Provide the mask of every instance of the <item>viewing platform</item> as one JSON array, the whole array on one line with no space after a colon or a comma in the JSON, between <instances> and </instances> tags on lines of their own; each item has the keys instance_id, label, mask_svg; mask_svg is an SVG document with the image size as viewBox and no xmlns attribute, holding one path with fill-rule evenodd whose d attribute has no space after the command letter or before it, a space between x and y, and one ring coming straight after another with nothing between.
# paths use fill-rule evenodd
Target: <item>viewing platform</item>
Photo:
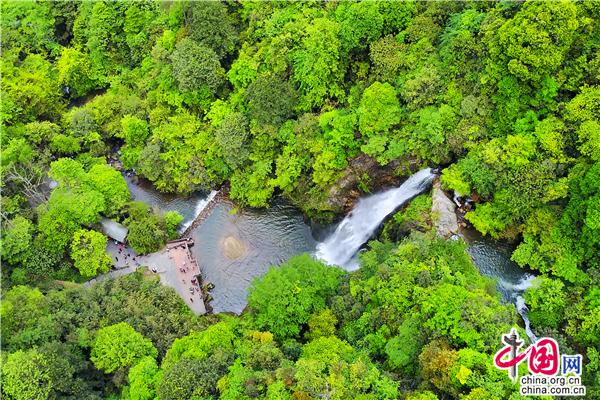
<instances>
[{"instance_id":1,"label":"viewing platform","mask_svg":"<svg viewBox=\"0 0 600 400\"><path fill-rule=\"evenodd\" d=\"M206 314L207 310L204 301L204 296L201 285L202 283L201 271L197 261L192 254L189 248L194 243L192 239L186 238L168 242L163 250L159 253L155 253L154 256L164 255L159 263L152 260L144 260L150 271L158 273L162 283L175 289L183 300L194 313L200 315Z\"/></svg>"},{"instance_id":2,"label":"viewing platform","mask_svg":"<svg viewBox=\"0 0 600 400\"><path fill-rule=\"evenodd\" d=\"M96 277L88 281L83 285L86 287L97 282L133 273L140 267L147 267L147 274L159 274L161 284L172 287L193 312L198 315L206 314L205 295L203 291L201 270L197 261L190 249L194 242L192 238L182 238L173 241L169 241L163 249L157 252L145 255L138 255L128 246L112 241L108 241L107 250L113 260L114 269L105 274Z\"/></svg>"}]
</instances>

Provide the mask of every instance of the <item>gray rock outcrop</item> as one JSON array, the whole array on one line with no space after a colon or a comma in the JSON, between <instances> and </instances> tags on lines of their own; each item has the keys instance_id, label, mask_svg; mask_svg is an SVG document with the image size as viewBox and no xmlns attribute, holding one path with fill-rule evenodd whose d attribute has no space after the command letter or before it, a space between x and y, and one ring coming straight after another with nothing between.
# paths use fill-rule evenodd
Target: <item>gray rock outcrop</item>
<instances>
[{"instance_id":1,"label":"gray rock outcrop","mask_svg":"<svg viewBox=\"0 0 600 400\"><path fill-rule=\"evenodd\" d=\"M452 200L447 196L441 188L441 184L438 178L433 182L432 195L432 214L435 224L437 235L445 238L449 238L453 235L459 232L457 217L455 212L456 206Z\"/></svg>"}]
</instances>

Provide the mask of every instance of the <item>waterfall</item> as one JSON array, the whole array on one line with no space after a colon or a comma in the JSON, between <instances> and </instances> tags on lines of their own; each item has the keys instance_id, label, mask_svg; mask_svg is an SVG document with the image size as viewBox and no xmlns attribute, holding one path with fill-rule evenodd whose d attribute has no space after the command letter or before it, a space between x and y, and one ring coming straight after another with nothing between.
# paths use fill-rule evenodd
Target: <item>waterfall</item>
<instances>
[{"instance_id":1,"label":"waterfall","mask_svg":"<svg viewBox=\"0 0 600 400\"><path fill-rule=\"evenodd\" d=\"M203 210L208 206L218 193L217 191L213 190L209 194L205 199L200 199L196 204L194 212L194 216L188 220L182 223L179 229L179 233L181 234L187 230L189 226L193 223Z\"/></svg>"},{"instance_id":2,"label":"waterfall","mask_svg":"<svg viewBox=\"0 0 600 400\"><path fill-rule=\"evenodd\" d=\"M521 278L516 284L509 282L504 279L500 278L498 282L498 285L506 290L511 293L520 292L524 292L528 288L532 286L533 281L537 276L527 273L521 277Z\"/></svg>"},{"instance_id":3,"label":"waterfall","mask_svg":"<svg viewBox=\"0 0 600 400\"><path fill-rule=\"evenodd\" d=\"M426 168L409 177L400 187L360 199L352 210L337 227L333 234L317 246L316 256L328 264L341 266L347 270L357 269L358 265L353 258L362 245L370 238L386 217L399 207L417 195L428 189L435 175L430 168Z\"/></svg>"},{"instance_id":4,"label":"waterfall","mask_svg":"<svg viewBox=\"0 0 600 400\"><path fill-rule=\"evenodd\" d=\"M502 279L499 280L498 285L512 292L511 297L514 301L515 306L518 313L521 317L525 325L525 331L532 344L537 342L538 338L537 337L531 328L530 321L528 318L528 308L522 295L523 292L528 288L532 286L533 281L536 277L530 274L525 274L519 281L518 283L514 284L508 282Z\"/></svg>"},{"instance_id":5,"label":"waterfall","mask_svg":"<svg viewBox=\"0 0 600 400\"><path fill-rule=\"evenodd\" d=\"M519 295L516 300L516 305L517 311L521 316L524 322L525 326L526 333L530 340L532 344L537 342L538 338L534 333L531 328L527 313L528 309L526 305L523 297Z\"/></svg>"}]
</instances>

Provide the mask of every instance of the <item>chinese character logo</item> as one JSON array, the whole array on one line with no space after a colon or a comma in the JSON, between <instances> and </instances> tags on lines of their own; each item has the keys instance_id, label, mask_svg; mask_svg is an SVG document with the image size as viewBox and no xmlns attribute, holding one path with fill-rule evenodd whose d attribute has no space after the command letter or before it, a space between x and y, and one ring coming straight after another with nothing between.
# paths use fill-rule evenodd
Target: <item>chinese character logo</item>
<instances>
[{"instance_id":1,"label":"chinese character logo","mask_svg":"<svg viewBox=\"0 0 600 400\"><path fill-rule=\"evenodd\" d=\"M559 372L559 362L560 358L558 342L551 338L543 338L531 345L523 351L520 350L524 342L520 339L516 329L513 328L509 334L502 335L502 342L506 346L497 352L494 358L494 363L497 368L508 370L510 378L515 382L518 380L518 365L523 361L528 360L528 368L531 373L540 375L553 376Z\"/></svg>"},{"instance_id":2,"label":"chinese character logo","mask_svg":"<svg viewBox=\"0 0 600 400\"><path fill-rule=\"evenodd\" d=\"M562 375L566 375L571 373L577 376L580 376L582 371L582 355L562 355Z\"/></svg>"}]
</instances>

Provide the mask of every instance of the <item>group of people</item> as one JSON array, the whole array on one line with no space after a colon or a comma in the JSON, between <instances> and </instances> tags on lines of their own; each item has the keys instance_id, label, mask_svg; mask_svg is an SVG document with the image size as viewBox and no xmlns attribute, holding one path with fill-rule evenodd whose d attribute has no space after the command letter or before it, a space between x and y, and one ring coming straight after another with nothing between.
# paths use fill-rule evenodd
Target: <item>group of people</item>
<instances>
[{"instance_id":1,"label":"group of people","mask_svg":"<svg viewBox=\"0 0 600 400\"><path fill-rule=\"evenodd\" d=\"M191 295L193 295L196 291L200 292L199 284L198 280L196 276L195 276L191 278L191 286L188 288ZM185 273L189 271L188 263L184 263L183 267L179 268L180 272ZM186 285L186 280L182 278L182 282ZM191 296L189 301L193 303L193 299Z\"/></svg>"},{"instance_id":2,"label":"group of people","mask_svg":"<svg viewBox=\"0 0 600 400\"><path fill-rule=\"evenodd\" d=\"M116 246L117 244L118 251L118 255L115 256L115 260L118 264L119 260L119 256L122 255L125 262L126 267L129 267L129 258L134 263L136 267L140 265L135 255L133 255L128 251L126 246L122 243L115 241Z\"/></svg>"}]
</instances>

